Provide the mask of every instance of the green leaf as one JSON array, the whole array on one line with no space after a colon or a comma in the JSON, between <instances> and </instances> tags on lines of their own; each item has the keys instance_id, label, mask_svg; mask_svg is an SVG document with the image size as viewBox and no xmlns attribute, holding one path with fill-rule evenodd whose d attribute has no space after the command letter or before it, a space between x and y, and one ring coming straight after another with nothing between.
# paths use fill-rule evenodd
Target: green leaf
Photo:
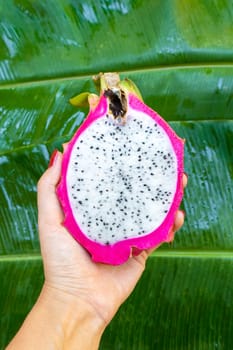
<instances>
[{"instance_id":1,"label":"green leaf","mask_svg":"<svg viewBox=\"0 0 233 350\"><path fill-rule=\"evenodd\" d=\"M85 92L80 94L79 94L73 97L69 100L70 102L73 106L82 107L88 107L89 103L88 105L88 98L90 94L89 92Z\"/></svg>"},{"instance_id":2,"label":"green leaf","mask_svg":"<svg viewBox=\"0 0 233 350\"><path fill-rule=\"evenodd\" d=\"M189 350L198 349L231 349L233 338L232 330L233 324L232 312L233 302L232 270L233 266L232 255L223 254L218 256L201 254L182 254L155 256L149 259L144 275L128 301L120 310L102 339L101 349L130 349L134 350L143 349L185 349Z\"/></svg>"},{"instance_id":3,"label":"green leaf","mask_svg":"<svg viewBox=\"0 0 233 350\"><path fill-rule=\"evenodd\" d=\"M189 175L189 182L183 203L186 214L186 221L172 245L163 245L149 258L146 270L136 289L129 299L121 308L102 338L101 349L141 349L191 350L196 349L231 349L233 340L232 332L233 320L233 289L232 285L233 263L233 161L232 157L233 143L233 38L233 5L225 0L211 1L192 0L162 1L157 0L97 1L52 0L43 2L28 0L0 1L0 185L0 275L2 283L0 302L2 313L0 324L0 348L4 349L38 296L43 280L37 228L36 183L47 166L52 151L70 138L86 116L87 109L78 110L69 103L70 98L85 91L96 92L91 76L99 72L119 71L122 78L129 78L137 85L145 102L152 108L158 111L186 141L185 150L185 169Z\"/></svg>"}]
</instances>

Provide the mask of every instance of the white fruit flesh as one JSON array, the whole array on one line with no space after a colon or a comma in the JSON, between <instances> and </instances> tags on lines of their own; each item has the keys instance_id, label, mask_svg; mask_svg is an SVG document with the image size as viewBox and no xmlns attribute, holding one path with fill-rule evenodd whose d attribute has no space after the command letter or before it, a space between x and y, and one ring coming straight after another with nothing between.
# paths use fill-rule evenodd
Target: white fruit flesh
<instances>
[{"instance_id":1,"label":"white fruit flesh","mask_svg":"<svg viewBox=\"0 0 233 350\"><path fill-rule=\"evenodd\" d=\"M146 235L160 226L168 214L176 191L177 181L177 158L170 140L163 128L152 118L146 114L129 108L126 125L122 125L112 122L106 115L94 121L80 136L73 147L67 172L68 195L73 215L82 232L90 239L105 245L111 245L122 240Z\"/></svg>"}]
</instances>

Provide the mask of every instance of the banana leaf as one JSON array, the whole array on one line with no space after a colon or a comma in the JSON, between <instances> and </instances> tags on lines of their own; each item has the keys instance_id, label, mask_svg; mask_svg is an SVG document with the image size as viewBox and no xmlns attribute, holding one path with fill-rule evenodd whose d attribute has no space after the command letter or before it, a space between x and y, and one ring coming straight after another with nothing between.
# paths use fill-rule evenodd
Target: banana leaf
<instances>
[{"instance_id":1,"label":"banana leaf","mask_svg":"<svg viewBox=\"0 0 233 350\"><path fill-rule=\"evenodd\" d=\"M128 77L138 85L146 103L159 112L186 141L185 152L185 169L189 176L189 182L183 203L186 219L183 228L178 232L172 245L163 245L149 258L145 272L133 293L119 311L105 332L100 345L101 349L160 350L231 349L233 340L233 172L233 5L231 1L211 0L146 0L103 0L99 1L57 0L38 1L32 0L0 0L0 250L0 276L1 280L0 297L0 348L3 349L15 333L38 296L43 280L43 274L37 230L36 183L47 166L51 152L69 139L85 117L86 110L77 110L68 103L69 99L82 91L95 91L90 76L101 71L119 71L122 77Z\"/></svg>"}]
</instances>

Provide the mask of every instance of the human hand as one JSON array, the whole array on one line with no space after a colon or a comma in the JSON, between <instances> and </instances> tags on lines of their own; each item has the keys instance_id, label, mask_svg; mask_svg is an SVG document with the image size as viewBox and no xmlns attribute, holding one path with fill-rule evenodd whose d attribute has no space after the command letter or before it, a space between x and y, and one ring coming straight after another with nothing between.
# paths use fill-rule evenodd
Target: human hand
<instances>
[{"instance_id":1,"label":"human hand","mask_svg":"<svg viewBox=\"0 0 233 350\"><path fill-rule=\"evenodd\" d=\"M118 266L112 266L93 262L86 250L79 245L67 231L62 224L64 217L56 193L56 186L59 182L62 158L62 154L57 152L54 162L44 174L38 184L38 219L42 258L44 266L45 280L40 296L30 312L16 335L7 347L7 350L20 350L31 349L38 350L42 349L46 350L53 348L74 350L72 349L93 350L98 349L102 333L120 306L133 290L145 267L146 259L153 250L143 251L139 255L131 257L125 264ZM178 210L170 233L171 237L182 226L184 219L184 213ZM183 187L187 182L187 176L183 175Z\"/></svg>"},{"instance_id":2,"label":"human hand","mask_svg":"<svg viewBox=\"0 0 233 350\"><path fill-rule=\"evenodd\" d=\"M131 293L144 270L146 261L148 256L152 250L142 252L137 256L132 256L125 264L118 266L112 266L99 263L94 263L91 259L87 251L75 241L62 224L64 218L63 213L56 195L56 186L59 182L62 158L62 154L57 152L52 166L48 168L38 183L38 202L39 228L41 251L44 265L45 281L45 288L55 290L65 295L73 301L77 299L77 304L83 303L92 309L96 316L100 318L106 326L109 323L119 307ZM179 210L176 214L173 227L171 231L173 235L183 225L184 219L184 213ZM183 186L185 187L187 183L187 176L183 175Z\"/></svg>"}]
</instances>

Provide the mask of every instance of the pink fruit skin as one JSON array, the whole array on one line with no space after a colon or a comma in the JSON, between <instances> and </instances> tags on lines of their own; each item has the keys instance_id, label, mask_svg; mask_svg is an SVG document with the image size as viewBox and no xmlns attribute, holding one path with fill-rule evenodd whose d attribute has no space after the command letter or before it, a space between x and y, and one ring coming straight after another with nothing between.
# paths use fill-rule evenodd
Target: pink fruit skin
<instances>
[{"instance_id":1,"label":"pink fruit skin","mask_svg":"<svg viewBox=\"0 0 233 350\"><path fill-rule=\"evenodd\" d=\"M171 234L171 229L173 225L175 214L179 207L183 196L183 187L182 183L183 171L184 147L184 140L178 137L168 124L155 112L133 95L129 94L129 105L134 109L144 112L153 118L158 124L162 126L168 135L173 145L177 157L178 175L178 179L175 193L172 205L163 222L158 228L142 237L130 238L116 243L112 245L104 245L90 240L82 231L75 221L70 204L69 204L66 180L68 164L71 152L74 144L82 132L95 120L101 117L107 113L107 99L102 95L99 103L95 110L90 112L71 140L68 144L63 154L62 173L60 181L57 188L57 194L65 214L64 225L75 239L91 254L93 261L114 265L118 265L127 261L132 254L133 247L133 254L137 255L143 250L152 248L156 248L165 242L169 242L173 240L175 234Z\"/></svg>"}]
</instances>

